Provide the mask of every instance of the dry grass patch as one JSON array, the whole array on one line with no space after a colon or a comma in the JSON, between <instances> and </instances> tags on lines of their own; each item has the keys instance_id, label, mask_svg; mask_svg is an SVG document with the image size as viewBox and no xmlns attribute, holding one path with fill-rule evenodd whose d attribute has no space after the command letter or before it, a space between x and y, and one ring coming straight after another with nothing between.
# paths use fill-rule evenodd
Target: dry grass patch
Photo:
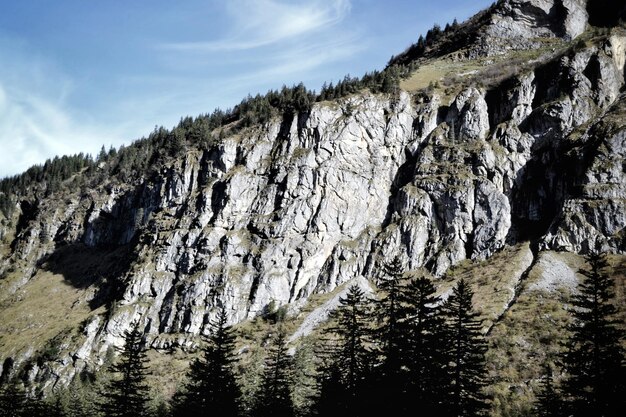
<instances>
[{"instance_id":1,"label":"dry grass patch","mask_svg":"<svg viewBox=\"0 0 626 417\"><path fill-rule=\"evenodd\" d=\"M458 52L426 62L418 67L411 76L401 81L400 88L410 92L416 92L430 89L441 97L443 105L447 104L462 90L471 85L480 85L488 88L492 87L524 70L563 52L569 44L556 39L537 39L542 46L536 49L511 51L509 54L490 57L481 57L473 59L458 59Z\"/></svg>"},{"instance_id":2,"label":"dry grass patch","mask_svg":"<svg viewBox=\"0 0 626 417\"><path fill-rule=\"evenodd\" d=\"M62 275L39 271L31 280L8 299L4 300L0 309L0 350L5 357L43 348L49 340L69 329L77 335L82 323L91 315L99 311L92 312L85 298L88 290L78 289L66 283Z\"/></svg>"}]
</instances>

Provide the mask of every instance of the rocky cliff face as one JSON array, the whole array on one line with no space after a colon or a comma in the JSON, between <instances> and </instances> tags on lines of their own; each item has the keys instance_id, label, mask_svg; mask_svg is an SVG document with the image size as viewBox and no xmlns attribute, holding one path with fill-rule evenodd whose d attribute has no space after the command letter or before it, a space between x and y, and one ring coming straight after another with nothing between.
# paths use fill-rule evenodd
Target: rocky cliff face
<instances>
[{"instance_id":1,"label":"rocky cliff face","mask_svg":"<svg viewBox=\"0 0 626 417\"><path fill-rule=\"evenodd\" d=\"M376 282L382 262L398 255L407 270L426 268L437 277L465 259L486 259L509 245L530 241L534 250L562 250L586 254L593 251L625 252L625 205L626 97L623 93L626 35L616 31L563 50L554 58L512 76L492 88L469 84L452 98L436 92L402 92L392 95L359 94L336 102L316 104L310 112L275 120L226 138L208 151L190 149L183 158L169 161L157 174L130 185L105 181L89 192L22 203L19 227L1 232L8 237L18 232L1 267L24 272L3 284L2 292L15 295L43 269L63 274L72 285L85 289L81 296L94 309L84 320L79 337L66 341L58 362L32 368L33 377L64 384L86 365L101 363L110 345L120 345L123 333L135 322L140 323L152 348L159 350L193 345L194 336L208 332L208 324L220 306L226 308L232 324L261 314L270 305L291 305L294 310L312 295L329 291L358 276ZM576 37L585 30L587 16L584 1L504 1L485 33L515 42L543 36ZM97 257L79 277L69 272L68 260L77 252ZM15 348L0 355L25 361L34 351Z\"/></svg>"}]
</instances>

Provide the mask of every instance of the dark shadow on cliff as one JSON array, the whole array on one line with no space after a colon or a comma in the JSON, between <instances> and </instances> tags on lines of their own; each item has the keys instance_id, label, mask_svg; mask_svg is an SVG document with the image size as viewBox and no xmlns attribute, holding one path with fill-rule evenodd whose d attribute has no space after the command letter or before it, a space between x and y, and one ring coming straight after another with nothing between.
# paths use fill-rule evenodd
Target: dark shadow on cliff
<instances>
[{"instance_id":1,"label":"dark shadow on cliff","mask_svg":"<svg viewBox=\"0 0 626 417\"><path fill-rule=\"evenodd\" d=\"M426 140L420 144L419 149L412 154L407 150L405 148L405 161L399 168L391 184L389 202L387 206L385 217L381 226L383 229L389 225L392 221L393 215L396 209L396 199L401 188L413 181L415 174L416 164L420 153L428 144Z\"/></svg>"},{"instance_id":2,"label":"dark shadow on cliff","mask_svg":"<svg viewBox=\"0 0 626 417\"><path fill-rule=\"evenodd\" d=\"M137 257L137 248L142 238L141 230L150 230L153 225L148 224L152 213L157 211L158 203L155 199L155 193L149 182L145 182L119 196L109 211L100 210L95 220L89 221L96 209L93 203L84 220L81 241L72 240L69 227L61 227L54 239L56 243L54 252L39 261L37 267L63 276L68 284L80 289L93 289L94 293L89 303L92 309L107 305L121 298L127 284L125 279L127 274Z\"/></svg>"},{"instance_id":3,"label":"dark shadow on cliff","mask_svg":"<svg viewBox=\"0 0 626 417\"><path fill-rule=\"evenodd\" d=\"M587 11L589 15L589 23L594 26L601 27L613 27L626 20L626 3L622 0L589 0L587 3Z\"/></svg>"},{"instance_id":4,"label":"dark shadow on cliff","mask_svg":"<svg viewBox=\"0 0 626 417\"><path fill-rule=\"evenodd\" d=\"M555 232L565 201L572 198L584 198L584 191L585 175L593 161L602 136L591 134L590 140L582 144L570 141L566 139L551 138L562 142L559 147L546 146L542 149L533 151L533 158L519 171L510 197L512 216L512 228L506 240L510 243L525 241L532 241L540 238L550 231Z\"/></svg>"},{"instance_id":5,"label":"dark shadow on cliff","mask_svg":"<svg viewBox=\"0 0 626 417\"><path fill-rule=\"evenodd\" d=\"M104 248L89 247L81 243L76 243L58 246L53 253L42 259L39 263L38 267L53 273L62 275L67 283L78 289L87 289L92 287L95 293L89 303L91 309L98 308L120 298L125 288L126 284L124 279L128 270L136 258L135 245L131 243L123 246Z\"/></svg>"},{"instance_id":6,"label":"dark shadow on cliff","mask_svg":"<svg viewBox=\"0 0 626 417\"><path fill-rule=\"evenodd\" d=\"M29 223L37 217L39 205L39 201L40 200L36 199L31 202L27 200L22 200L20 203L20 208L21 212L18 219L16 226L15 233L16 238L12 241L10 247L12 252L15 251L19 242L19 237L21 232L28 228Z\"/></svg>"}]
</instances>

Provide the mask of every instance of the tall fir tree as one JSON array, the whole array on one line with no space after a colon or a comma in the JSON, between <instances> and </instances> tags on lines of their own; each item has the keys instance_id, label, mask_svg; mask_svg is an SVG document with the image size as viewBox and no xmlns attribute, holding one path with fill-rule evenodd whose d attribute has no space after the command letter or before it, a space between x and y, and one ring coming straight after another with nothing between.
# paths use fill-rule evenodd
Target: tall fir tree
<instances>
[{"instance_id":1,"label":"tall fir tree","mask_svg":"<svg viewBox=\"0 0 626 417\"><path fill-rule=\"evenodd\" d=\"M375 337L379 350L379 365L375 376L376 380L375 384L377 395L369 397L379 399L377 406L380 412L387 411L394 415L401 415L405 407L404 400L407 382L407 378L404 365L407 348L407 341L404 322L406 311L402 303L405 290L402 283L403 269L401 261L397 256L392 261L383 265L383 273L378 282L378 286L383 295L375 302L375 306L378 326L375 331Z\"/></svg>"},{"instance_id":2,"label":"tall fir tree","mask_svg":"<svg viewBox=\"0 0 626 417\"><path fill-rule=\"evenodd\" d=\"M148 408L148 387L146 383L147 369L147 358L141 333L137 324L133 324L132 330L125 332L124 342L119 361L110 367L110 371L116 376L108 384L103 395L101 410L107 417L134 417L146 415Z\"/></svg>"},{"instance_id":3,"label":"tall fir tree","mask_svg":"<svg viewBox=\"0 0 626 417\"><path fill-rule=\"evenodd\" d=\"M486 407L486 398L483 392L483 388L486 384L485 379L486 375L485 356L487 348L481 329L482 321L479 317L479 313L474 310L472 302L473 292L465 280L461 279L453 289L452 293L443 305L443 311L446 322L446 350L448 365L448 379L447 402L449 406L448 414L454 417L470 417L482 415Z\"/></svg>"},{"instance_id":4,"label":"tall fir tree","mask_svg":"<svg viewBox=\"0 0 626 417\"><path fill-rule=\"evenodd\" d=\"M292 365L292 359L288 353L287 342L285 333L283 329L279 329L278 334L273 338L272 343L265 361L265 368L263 374L262 383L257 395L255 407L253 414L256 417L294 417L294 405L291 397Z\"/></svg>"},{"instance_id":5,"label":"tall fir tree","mask_svg":"<svg viewBox=\"0 0 626 417\"><path fill-rule=\"evenodd\" d=\"M407 408L412 414L419 409L425 415L441 415L443 411L444 399L442 395L446 388L446 358L443 345L444 335L443 320L441 316L440 298L435 295L436 289L432 282L426 277L412 278L403 295L406 319L403 325L405 331L407 344L403 365L408 371Z\"/></svg>"},{"instance_id":6,"label":"tall fir tree","mask_svg":"<svg viewBox=\"0 0 626 417\"><path fill-rule=\"evenodd\" d=\"M544 365L544 374L541 380L541 388L537 396L537 414L536 412L537 417L559 417L563 416L562 403L561 399L554 385L554 380L552 367L550 363L547 361Z\"/></svg>"},{"instance_id":7,"label":"tall fir tree","mask_svg":"<svg viewBox=\"0 0 626 417\"><path fill-rule=\"evenodd\" d=\"M575 417L584 416L610 417L623 415L626 409L625 366L624 351L620 342L625 335L618 327L619 323L616 319L616 309L613 303L614 297L614 284L608 272L609 268L606 256L594 254L586 258L590 268L578 270L585 278L579 287L579 293L574 296L572 309L573 321L569 329L571 333L562 360L567 376L564 383L564 391L569 404L569 413Z\"/></svg>"},{"instance_id":8,"label":"tall fir tree","mask_svg":"<svg viewBox=\"0 0 626 417\"><path fill-rule=\"evenodd\" d=\"M193 361L187 376L187 381L181 393L176 396L174 413L177 417L218 415L224 417L236 417L240 415L239 401L241 393L235 377L234 367L237 360L235 349L236 336L232 328L227 323L227 312L221 309L215 322L211 324L212 332L202 352L202 357Z\"/></svg>"},{"instance_id":9,"label":"tall fir tree","mask_svg":"<svg viewBox=\"0 0 626 417\"><path fill-rule=\"evenodd\" d=\"M334 325L330 327L329 332L331 336L325 345L326 350L321 354L327 359L320 374L319 386L320 394L317 407L319 415L326 415L329 410L335 407L335 412L355 416L361 415L366 391L366 381L371 372L372 364L372 354L368 347L371 343L370 326L371 317L370 302L362 289L357 285L352 285L348 290L346 296L341 298L339 306L331 315Z\"/></svg>"}]
</instances>

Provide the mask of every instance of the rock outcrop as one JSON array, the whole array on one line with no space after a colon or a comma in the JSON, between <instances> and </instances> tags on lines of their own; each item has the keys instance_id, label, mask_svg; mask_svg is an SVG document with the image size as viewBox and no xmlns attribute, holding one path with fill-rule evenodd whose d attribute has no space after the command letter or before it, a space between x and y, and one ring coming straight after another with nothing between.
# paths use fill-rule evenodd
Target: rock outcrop
<instances>
[{"instance_id":1,"label":"rock outcrop","mask_svg":"<svg viewBox=\"0 0 626 417\"><path fill-rule=\"evenodd\" d=\"M501 54L512 49L529 49L538 47L544 39L560 39L571 40L583 33L587 27L589 16L587 10L587 0L512 0L499 2L492 13L490 22L481 33L478 41L474 47L475 53L490 55Z\"/></svg>"}]
</instances>

